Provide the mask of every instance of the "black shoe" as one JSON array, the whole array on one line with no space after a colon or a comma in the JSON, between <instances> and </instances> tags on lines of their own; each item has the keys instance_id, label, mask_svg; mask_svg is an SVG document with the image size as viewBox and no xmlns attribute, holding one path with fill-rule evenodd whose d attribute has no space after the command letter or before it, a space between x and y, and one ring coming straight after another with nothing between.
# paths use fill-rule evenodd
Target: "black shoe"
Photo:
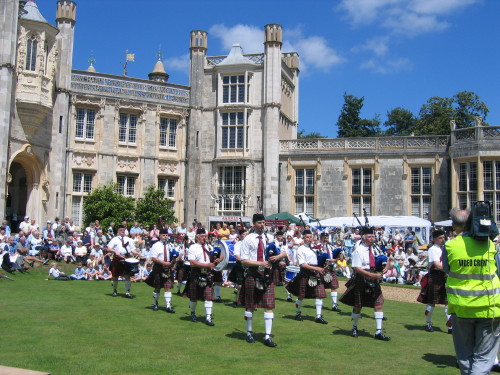
<instances>
[{"instance_id":1,"label":"black shoe","mask_svg":"<svg viewBox=\"0 0 500 375\"><path fill-rule=\"evenodd\" d=\"M425 331L428 332L433 332L434 330L433 325L432 327L432 323L426 323L425 327Z\"/></svg>"},{"instance_id":2,"label":"black shoe","mask_svg":"<svg viewBox=\"0 0 500 375\"><path fill-rule=\"evenodd\" d=\"M118 295L117 291L113 291L112 296L113 297L117 297Z\"/></svg>"},{"instance_id":3,"label":"black shoe","mask_svg":"<svg viewBox=\"0 0 500 375\"><path fill-rule=\"evenodd\" d=\"M358 332L357 327L353 327L352 329L351 336L357 338L358 336Z\"/></svg>"},{"instance_id":4,"label":"black shoe","mask_svg":"<svg viewBox=\"0 0 500 375\"><path fill-rule=\"evenodd\" d=\"M288 297L286 301L289 302L293 302L293 299L289 297L289 299Z\"/></svg>"},{"instance_id":5,"label":"black shoe","mask_svg":"<svg viewBox=\"0 0 500 375\"><path fill-rule=\"evenodd\" d=\"M386 336L385 335L382 331L380 332L375 334L374 337L376 340L389 341L390 341L390 337Z\"/></svg>"},{"instance_id":6,"label":"black shoe","mask_svg":"<svg viewBox=\"0 0 500 375\"><path fill-rule=\"evenodd\" d=\"M388 318L384 316L382 319L383 321L387 321L388 319Z\"/></svg>"},{"instance_id":7,"label":"black shoe","mask_svg":"<svg viewBox=\"0 0 500 375\"><path fill-rule=\"evenodd\" d=\"M264 344L269 347L275 347L278 345L270 338L266 339L265 338Z\"/></svg>"},{"instance_id":8,"label":"black shoe","mask_svg":"<svg viewBox=\"0 0 500 375\"><path fill-rule=\"evenodd\" d=\"M453 333L453 329L450 327L449 327L447 332L448 334L452 334Z\"/></svg>"},{"instance_id":9,"label":"black shoe","mask_svg":"<svg viewBox=\"0 0 500 375\"><path fill-rule=\"evenodd\" d=\"M332 307L332 311L340 313L341 312L341 308L340 310L337 305L335 305Z\"/></svg>"},{"instance_id":10,"label":"black shoe","mask_svg":"<svg viewBox=\"0 0 500 375\"><path fill-rule=\"evenodd\" d=\"M318 317L315 320L316 323L324 324L328 324L328 322L324 320L322 316Z\"/></svg>"},{"instance_id":11,"label":"black shoe","mask_svg":"<svg viewBox=\"0 0 500 375\"><path fill-rule=\"evenodd\" d=\"M153 311L158 311L158 304L154 304L152 308Z\"/></svg>"},{"instance_id":12,"label":"black shoe","mask_svg":"<svg viewBox=\"0 0 500 375\"><path fill-rule=\"evenodd\" d=\"M171 313L171 314L175 313L175 310L174 309L170 307L166 307L166 311L167 313Z\"/></svg>"},{"instance_id":13,"label":"black shoe","mask_svg":"<svg viewBox=\"0 0 500 375\"><path fill-rule=\"evenodd\" d=\"M125 298L132 299L133 298L132 295L128 292L125 294Z\"/></svg>"},{"instance_id":14,"label":"black shoe","mask_svg":"<svg viewBox=\"0 0 500 375\"><path fill-rule=\"evenodd\" d=\"M214 326L215 324L210 320L206 319L205 322L206 325L210 326Z\"/></svg>"},{"instance_id":15,"label":"black shoe","mask_svg":"<svg viewBox=\"0 0 500 375\"><path fill-rule=\"evenodd\" d=\"M50 260L49 259L45 259L42 263L44 265L48 264Z\"/></svg>"},{"instance_id":16,"label":"black shoe","mask_svg":"<svg viewBox=\"0 0 500 375\"><path fill-rule=\"evenodd\" d=\"M222 301L221 297L216 297L215 302L217 303L221 303Z\"/></svg>"},{"instance_id":17,"label":"black shoe","mask_svg":"<svg viewBox=\"0 0 500 375\"><path fill-rule=\"evenodd\" d=\"M303 316L302 318L301 313L297 313L295 317L295 320L299 321L303 321Z\"/></svg>"},{"instance_id":18,"label":"black shoe","mask_svg":"<svg viewBox=\"0 0 500 375\"><path fill-rule=\"evenodd\" d=\"M197 322L197 318L195 313L191 313L191 321L193 322Z\"/></svg>"},{"instance_id":19,"label":"black shoe","mask_svg":"<svg viewBox=\"0 0 500 375\"><path fill-rule=\"evenodd\" d=\"M495 372L500 373L500 363L497 363L493 365L490 371L493 372Z\"/></svg>"},{"instance_id":20,"label":"black shoe","mask_svg":"<svg viewBox=\"0 0 500 375\"><path fill-rule=\"evenodd\" d=\"M175 294L178 296L182 296L182 292L181 294L180 290Z\"/></svg>"},{"instance_id":21,"label":"black shoe","mask_svg":"<svg viewBox=\"0 0 500 375\"><path fill-rule=\"evenodd\" d=\"M248 332L247 334L246 341L249 343L255 343L255 340L251 332Z\"/></svg>"}]
</instances>

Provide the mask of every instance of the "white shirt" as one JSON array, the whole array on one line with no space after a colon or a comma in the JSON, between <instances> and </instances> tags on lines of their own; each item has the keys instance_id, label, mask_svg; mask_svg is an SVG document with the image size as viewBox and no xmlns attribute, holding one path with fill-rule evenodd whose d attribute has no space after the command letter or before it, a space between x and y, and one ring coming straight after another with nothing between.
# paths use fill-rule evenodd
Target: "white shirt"
<instances>
[{"instance_id":1,"label":"white shirt","mask_svg":"<svg viewBox=\"0 0 500 375\"><path fill-rule=\"evenodd\" d=\"M61 272L56 268L50 268L49 271L49 276L51 275L55 278L59 277Z\"/></svg>"},{"instance_id":2,"label":"white shirt","mask_svg":"<svg viewBox=\"0 0 500 375\"><path fill-rule=\"evenodd\" d=\"M241 249L242 241L235 242L233 250L234 256L236 256L240 257L241 255Z\"/></svg>"},{"instance_id":3,"label":"white shirt","mask_svg":"<svg viewBox=\"0 0 500 375\"><path fill-rule=\"evenodd\" d=\"M193 260L197 262L202 264L206 264L210 263L210 261L209 246L206 244L204 245L206 250L206 252L205 252L200 244L196 243L190 246L188 250L188 260Z\"/></svg>"},{"instance_id":4,"label":"white shirt","mask_svg":"<svg viewBox=\"0 0 500 375\"><path fill-rule=\"evenodd\" d=\"M61 246L61 247L60 251L62 255L72 255L72 247L70 246L65 245Z\"/></svg>"},{"instance_id":5,"label":"white shirt","mask_svg":"<svg viewBox=\"0 0 500 375\"><path fill-rule=\"evenodd\" d=\"M352 260L351 267L355 268L361 268L367 270L371 269L370 268L370 262L369 249L363 242L359 242L361 243L358 243L353 252L351 256L352 256Z\"/></svg>"},{"instance_id":6,"label":"white shirt","mask_svg":"<svg viewBox=\"0 0 500 375\"><path fill-rule=\"evenodd\" d=\"M438 245L434 245L430 247L428 251L428 257L429 267L436 261L441 262L442 251L441 247L437 246Z\"/></svg>"},{"instance_id":7,"label":"white shirt","mask_svg":"<svg viewBox=\"0 0 500 375\"><path fill-rule=\"evenodd\" d=\"M242 261L245 260L257 261L257 255L259 240L257 237L260 235L256 233L249 233L242 242L240 250L240 256ZM262 236L262 240L264 247L264 252L263 256L265 257L265 249L267 245L268 240L265 234L263 233L259 236Z\"/></svg>"},{"instance_id":8,"label":"white shirt","mask_svg":"<svg viewBox=\"0 0 500 375\"><path fill-rule=\"evenodd\" d=\"M129 237L125 236L123 238L119 236L115 236L108 244L108 247L118 252L123 256L127 255L127 249L129 253L135 250L135 248L133 244L133 242ZM123 247L122 243L122 238L123 240L124 245L125 243L125 247Z\"/></svg>"},{"instance_id":9,"label":"white shirt","mask_svg":"<svg viewBox=\"0 0 500 375\"><path fill-rule=\"evenodd\" d=\"M312 266L316 266L318 265L316 252L312 249L311 249L309 245L303 244L305 245L300 246L297 251L297 261L299 266L305 263Z\"/></svg>"},{"instance_id":10,"label":"white shirt","mask_svg":"<svg viewBox=\"0 0 500 375\"><path fill-rule=\"evenodd\" d=\"M161 261L170 262L170 250L169 246L166 242L165 244L166 250L165 249L166 256L166 260L164 257L164 245L161 241L157 241L151 248L151 258L156 258Z\"/></svg>"}]
</instances>

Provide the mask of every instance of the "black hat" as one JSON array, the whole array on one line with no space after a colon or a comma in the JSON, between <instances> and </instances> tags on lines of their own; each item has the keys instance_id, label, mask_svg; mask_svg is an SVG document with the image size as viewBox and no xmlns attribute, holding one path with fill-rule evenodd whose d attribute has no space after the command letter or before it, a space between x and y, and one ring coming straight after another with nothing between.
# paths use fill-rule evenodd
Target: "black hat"
<instances>
[{"instance_id":1,"label":"black hat","mask_svg":"<svg viewBox=\"0 0 500 375\"><path fill-rule=\"evenodd\" d=\"M361 231L361 235L372 234L374 234L374 230L372 228L366 227L362 227Z\"/></svg>"},{"instance_id":2,"label":"black hat","mask_svg":"<svg viewBox=\"0 0 500 375\"><path fill-rule=\"evenodd\" d=\"M276 233L276 237L277 236L285 234L281 231L277 231Z\"/></svg>"},{"instance_id":3,"label":"black hat","mask_svg":"<svg viewBox=\"0 0 500 375\"><path fill-rule=\"evenodd\" d=\"M434 230L432 233L432 237L433 239L446 234L445 233L443 230L441 230L437 229L439 230Z\"/></svg>"},{"instance_id":4,"label":"black hat","mask_svg":"<svg viewBox=\"0 0 500 375\"><path fill-rule=\"evenodd\" d=\"M126 229L124 225L120 225L119 227L118 225L118 229Z\"/></svg>"},{"instance_id":5,"label":"black hat","mask_svg":"<svg viewBox=\"0 0 500 375\"><path fill-rule=\"evenodd\" d=\"M159 230L159 234L168 234L168 230L163 228Z\"/></svg>"},{"instance_id":6,"label":"black hat","mask_svg":"<svg viewBox=\"0 0 500 375\"><path fill-rule=\"evenodd\" d=\"M312 232L311 231L306 229L306 231L305 229L302 233L302 235L312 234Z\"/></svg>"},{"instance_id":7,"label":"black hat","mask_svg":"<svg viewBox=\"0 0 500 375\"><path fill-rule=\"evenodd\" d=\"M255 223L255 222L265 220L265 218L263 214L254 214L253 217L252 221Z\"/></svg>"},{"instance_id":8,"label":"black hat","mask_svg":"<svg viewBox=\"0 0 500 375\"><path fill-rule=\"evenodd\" d=\"M326 232L323 232L319 235L322 237L327 237L330 235Z\"/></svg>"},{"instance_id":9,"label":"black hat","mask_svg":"<svg viewBox=\"0 0 500 375\"><path fill-rule=\"evenodd\" d=\"M206 234L206 230L203 228L198 228L196 232L196 234Z\"/></svg>"}]
</instances>

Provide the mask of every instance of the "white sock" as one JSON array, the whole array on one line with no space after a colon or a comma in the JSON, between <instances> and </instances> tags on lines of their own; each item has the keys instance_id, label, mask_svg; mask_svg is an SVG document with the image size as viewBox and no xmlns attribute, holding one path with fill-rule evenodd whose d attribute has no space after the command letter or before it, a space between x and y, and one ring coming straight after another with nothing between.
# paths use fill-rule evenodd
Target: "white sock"
<instances>
[{"instance_id":1,"label":"white sock","mask_svg":"<svg viewBox=\"0 0 500 375\"><path fill-rule=\"evenodd\" d=\"M112 286L114 291L117 291L118 281L117 279L113 279L112 282Z\"/></svg>"},{"instance_id":2,"label":"white sock","mask_svg":"<svg viewBox=\"0 0 500 375\"><path fill-rule=\"evenodd\" d=\"M359 312L359 314L353 313L351 315L353 322L353 327L357 327L359 319L360 319L361 315Z\"/></svg>"},{"instance_id":3,"label":"white sock","mask_svg":"<svg viewBox=\"0 0 500 375\"><path fill-rule=\"evenodd\" d=\"M166 304L167 309L168 308L171 307L172 292L165 292L164 295L165 300Z\"/></svg>"},{"instance_id":4,"label":"white sock","mask_svg":"<svg viewBox=\"0 0 500 375\"><path fill-rule=\"evenodd\" d=\"M273 312L269 312L271 313L264 312L265 333L265 339L269 339L272 331L272 326L273 322L274 314Z\"/></svg>"},{"instance_id":5,"label":"white sock","mask_svg":"<svg viewBox=\"0 0 500 375\"><path fill-rule=\"evenodd\" d=\"M448 306L446 305L444 309L447 320L447 322L450 318L451 316L452 315L448 314Z\"/></svg>"},{"instance_id":6,"label":"white sock","mask_svg":"<svg viewBox=\"0 0 500 375\"><path fill-rule=\"evenodd\" d=\"M377 333L381 332L382 328L383 318L383 312L374 312L374 316L376 324L376 333Z\"/></svg>"},{"instance_id":7,"label":"white sock","mask_svg":"<svg viewBox=\"0 0 500 375\"><path fill-rule=\"evenodd\" d=\"M332 303L332 307L335 307L337 305L337 301L338 293L336 292L331 292L330 295L331 295Z\"/></svg>"},{"instance_id":8,"label":"white sock","mask_svg":"<svg viewBox=\"0 0 500 375\"><path fill-rule=\"evenodd\" d=\"M158 303L158 299L159 293L154 292L152 293L154 300L154 304L157 305Z\"/></svg>"},{"instance_id":9,"label":"white sock","mask_svg":"<svg viewBox=\"0 0 500 375\"><path fill-rule=\"evenodd\" d=\"M301 306L303 301L297 298L296 303L296 314L300 314L301 312Z\"/></svg>"},{"instance_id":10,"label":"white sock","mask_svg":"<svg viewBox=\"0 0 500 375\"><path fill-rule=\"evenodd\" d=\"M426 318L426 323L431 323L432 319L432 315L434 308L433 306L427 304L425 312ZM446 309L445 307L445 311L446 313Z\"/></svg>"},{"instance_id":11,"label":"white sock","mask_svg":"<svg viewBox=\"0 0 500 375\"><path fill-rule=\"evenodd\" d=\"M211 320L212 310L213 302L211 301L206 301L205 300L204 305L206 312L207 320L209 321Z\"/></svg>"},{"instance_id":12,"label":"white sock","mask_svg":"<svg viewBox=\"0 0 500 375\"><path fill-rule=\"evenodd\" d=\"M189 301L189 305L191 313L194 314L196 310L196 308L197 302L195 301Z\"/></svg>"},{"instance_id":13,"label":"white sock","mask_svg":"<svg viewBox=\"0 0 500 375\"><path fill-rule=\"evenodd\" d=\"M219 285L215 285L215 293L216 297L220 298L220 294L221 286Z\"/></svg>"},{"instance_id":14,"label":"white sock","mask_svg":"<svg viewBox=\"0 0 500 375\"><path fill-rule=\"evenodd\" d=\"M125 283L125 289L126 293L130 293L131 285L131 281L129 280L125 280L124 285Z\"/></svg>"},{"instance_id":15,"label":"white sock","mask_svg":"<svg viewBox=\"0 0 500 375\"><path fill-rule=\"evenodd\" d=\"M253 313L249 311L245 311L244 314L245 319L246 323L247 334L250 332L252 332L253 326Z\"/></svg>"},{"instance_id":16,"label":"white sock","mask_svg":"<svg viewBox=\"0 0 500 375\"><path fill-rule=\"evenodd\" d=\"M292 298L290 291L289 293L287 289L287 298Z\"/></svg>"},{"instance_id":17,"label":"white sock","mask_svg":"<svg viewBox=\"0 0 500 375\"><path fill-rule=\"evenodd\" d=\"M317 318L321 317L322 313L323 300L318 298L317 297L315 301L316 309L316 316Z\"/></svg>"}]
</instances>

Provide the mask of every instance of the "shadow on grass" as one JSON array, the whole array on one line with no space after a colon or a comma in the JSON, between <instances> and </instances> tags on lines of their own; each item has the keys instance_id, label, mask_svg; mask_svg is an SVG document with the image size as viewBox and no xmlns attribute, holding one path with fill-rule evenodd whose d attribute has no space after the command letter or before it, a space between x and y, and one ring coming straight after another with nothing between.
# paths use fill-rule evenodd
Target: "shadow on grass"
<instances>
[{"instance_id":1,"label":"shadow on grass","mask_svg":"<svg viewBox=\"0 0 500 375\"><path fill-rule=\"evenodd\" d=\"M451 355L443 355L431 353L424 353L422 357L422 359L426 361L434 364L437 368L456 367L456 357Z\"/></svg>"},{"instance_id":2,"label":"shadow on grass","mask_svg":"<svg viewBox=\"0 0 500 375\"><path fill-rule=\"evenodd\" d=\"M351 330L342 329L339 329L332 331L333 336L334 335L338 335L347 336L351 337ZM373 338L373 334L365 331L363 330L359 330L358 328L358 336L361 337L366 337ZM357 338L352 338L355 339Z\"/></svg>"},{"instance_id":3,"label":"shadow on grass","mask_svg":"<svg viewBox=\"0 0 500 375\"><path fill-rule=\"evenodd\" d=\"M242 341L246 341L247 334L243 331L238 329L235 329L234 331L225 335L225 337ZM256 342L261 342L263 343L265 339L265 334L263 333L255 333L254 331L253 336ZM273 335L270 336L273 337Z\"/></svg>"},{"instance_id":4,"label":"shadow on grass","mask_svg":"<svg viewBox=\"0 0 500 375\"><path fill-rule=\"evenodd\" d=\"M425 329L425 328L424 324L416 325L407 324L403 326L410 331L424 331ZM432 327L434 328L434 332L443 333L447 333L447 329L446 331L438 327Z\"/></svg>"}]
</instances>

